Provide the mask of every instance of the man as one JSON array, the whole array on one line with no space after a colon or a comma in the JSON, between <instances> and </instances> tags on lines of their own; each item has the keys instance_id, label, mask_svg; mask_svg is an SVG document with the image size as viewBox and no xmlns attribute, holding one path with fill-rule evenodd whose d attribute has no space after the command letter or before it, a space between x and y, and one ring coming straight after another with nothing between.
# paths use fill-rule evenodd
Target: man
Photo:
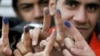
<instances>
[{"instance_id":1,"label":"man","mask_svg":"<svg viewBox=\"0 0 100 56\"><path fill-rule=\"evenodd\" d=\"M57 39L61 46L62 43L63 45L63 41L62 40L64 39L64 45L65 43L66 48L64 48L63 52L64 56L99 56L100 54L99 54L100 47L99 49L100 44L97 38L96 39L96 34L94 32L94 28L96 25L96 24L100 18L99 19L100 11L100 1L98 0L87 0L89 1L85 0L57 0L56 5L57 10L58 8L56 15L55 14L56 18L55 20L57 32ZM66 38L64 37L68 37L72 39L69 41L68 38ZM70 43L71 46L68 45ZM63 25L64 22L64 27ZM85 40L86 38L86 42ZM68 44L68 40L69 42ZM97 50L98 48L99 50ZM74 43L76 44L73 44Z\"/></svg>"},{"instance_id":2,"label":"man","mask_svg":"<svg viewBox=\"0 0 100 56\"><path fill-rule=\"evenodd\" d=\"M18 18L22 18L20 20L22 20L23 22L36 22L36 23L42 23L43 21L42 20L43 20L43 8L48 6L49 0L13 0L13 7L18 17ZM12 35L12 33L14 33L17 34L17 36L16 35L13 36L13 40L15 41L10 43L13 43L13 44L11 44L12 47L14 45L14 48L13 49L15 48L15 45L14 44L19 41L20 35L22 33L23 30L22 29L21 30L18 30L18 29L21 29L19 27L22 26L23 29L23 25L26 25L22 23L22 24L20 24L16 26L16 25L13 26L13 28L11 28L11 30L14 30L14 32L12 32L10 36ZM11 24L14 24L12 23L10 24L10 21L9 23L11 27ZM6 18L6 22L8 19ZM16 20L13 20L17 22ZM15 31L18 33L15 33ZM7 24L7 26L9 25ZM48 14L48 11L47 11ZM3 34L4 34L4 31ZM9 37L12 38L12 37ZM6 29L8 29L6 28ZM17 38L17 37L19 37ZM12 50L10 49L10 50ZM11 55L11 53L10 54ZM3 21L4 22L4 21ZM19 22L19 21L18 22ZM15 23L15 22L14 23ZM3 26L2 26L3 27ZM9 28L9 27L8 27ZM7 31L8 32L8 31ZM9 42L8 42L9 43ZM2 45L1 46L2 46ZM6 52L5 52L6 53Z\"/></svg>"},{"instance_id":3,"label":"man","mask_svg":"<svg viewBox=\"0 0 100 56\"><path fill-rule=\"evenodd\" d=\"M33 21L34 22L42 23L43 21L43 11L44 7L47 7L49 2L49 0L13 0L12 5L18 17L23 20L27 22Z\"/></svg>"}]
</instances>

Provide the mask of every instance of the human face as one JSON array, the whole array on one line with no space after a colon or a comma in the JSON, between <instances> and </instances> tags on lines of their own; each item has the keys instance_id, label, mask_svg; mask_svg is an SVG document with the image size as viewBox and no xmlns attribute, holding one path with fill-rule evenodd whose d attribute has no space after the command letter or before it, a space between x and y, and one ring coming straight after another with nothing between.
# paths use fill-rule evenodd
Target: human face
<instances>
[{"instance_id":1,"label":"human face","mask_svg":"<svg viewBox=\"0 0 100 56\"><path fill-rule=\"evenodd\" d=\"M98 0L58 0L57 3L56 8L60 10L61 12L62 18L65 22L65 20L69 20L80 32L83 36L85 38L89 37L89 36L93 30L93 29L95 26L98 19L100 15L100 1Z\"/></svg>"},{"instance_id":2,"label":"human face","mask_svg":"<svg viewBox=\"0 0 100 56\"><path fill-rule=\"evenodd\" d=\"M43 8L48 6L48 4L49 0L18 0L17 6L18 10L17 14L20 15L20 16L23 20L27 22L34 21L40 23L44 22L43 21Z\"/></svg>"}]
</instances>

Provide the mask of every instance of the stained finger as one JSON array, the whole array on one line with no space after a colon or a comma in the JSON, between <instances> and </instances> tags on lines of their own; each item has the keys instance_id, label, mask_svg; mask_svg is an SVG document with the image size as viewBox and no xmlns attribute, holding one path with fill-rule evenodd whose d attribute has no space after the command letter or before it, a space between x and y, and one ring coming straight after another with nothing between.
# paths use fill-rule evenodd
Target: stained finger
<instances>
[{"instance_id":1,"label":"stained finger","mask_svg":"<svg viewBox=\"0 0 100 56\"><path fill-rule=\"evenodd\" d=\"M4 46L8 46L9 44L8 33L9 35L9 22L7 17L3 17L2 24L2 41L3 39Z\"/></svg>"},{"instance_id":2,"label":"stained finger","mask_svg":"<svg viewBox=\"0 0 100 56\"><path fill-rule=\"evenodd\" d=\"M61 15L61 13L59 9L56 9L55 18L55 23L57 31L57 36L56 40L61 44L63 43L64 36L63 27L63 21Z\"/></svg>"},{"instance_id":3,"label":"stained finger","mask_svg":"<svg viewBox=\"0 0 100 56\"><path fill-rule=\"evenodd\" d=\"M50 27L51 22L49 10L46 6L46 8L44 8L44 16L43 25L43 29L41 30L48 32Z\"/></svg>"},{"instance_id":4,"label":"stained finger","mask_svg":"<svg viewBox=\"0 0 100 56\"><path fill-rule=\"evenodd\" d=\"M64 24L66 28L66 30L65 31L70 33L70 34L75 41L80 41L84 40L84 38L81 34L79 30L70 22L69 21L65 21ZM69 35L69 37L70 37L70 36Z\"/></svg>"},{"instance_id":5,"label":"stained finger","mask_svg":"<svg viewBox=\"0 0 100 56\"><path fill-rule=\"evenodd\" d=\"M27 49L28 50L32 51L31 50L31 39L29 31L30 28L26 26L24 29L24 36L23 34L24 39L23 43L24 45Z\"/></svg>"}]
</instances>

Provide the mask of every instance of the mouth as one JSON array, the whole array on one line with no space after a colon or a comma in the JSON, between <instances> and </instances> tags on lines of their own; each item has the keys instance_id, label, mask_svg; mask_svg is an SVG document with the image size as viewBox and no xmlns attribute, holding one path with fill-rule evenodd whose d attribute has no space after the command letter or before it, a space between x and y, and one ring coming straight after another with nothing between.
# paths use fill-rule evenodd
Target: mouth
<instances>
[{"instance_id":1,"label":"mouth","mask_svg":"<svg viewBox=\"0 0 100 56\"><path fill-rule=\"evenodd\" d=\"M75 27L80 31L85 31L89 29L88 27Z\"/></svg>"}]
</instances>

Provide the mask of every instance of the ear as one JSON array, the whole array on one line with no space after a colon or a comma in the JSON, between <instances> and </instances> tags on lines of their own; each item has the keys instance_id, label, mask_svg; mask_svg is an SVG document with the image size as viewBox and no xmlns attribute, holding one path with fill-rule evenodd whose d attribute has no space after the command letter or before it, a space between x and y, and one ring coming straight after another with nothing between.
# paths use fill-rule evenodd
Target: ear
<instances>
[{"instance_id":1,"label":"ear","mask_svg":"<svg viewBox=\"0 0 100 56\"><path fill-rule=\"evenodd\" d=\"M49 0L49 5L50 15L54 15L55 10L56 0Z\"/></svg>"}]
</instances>

